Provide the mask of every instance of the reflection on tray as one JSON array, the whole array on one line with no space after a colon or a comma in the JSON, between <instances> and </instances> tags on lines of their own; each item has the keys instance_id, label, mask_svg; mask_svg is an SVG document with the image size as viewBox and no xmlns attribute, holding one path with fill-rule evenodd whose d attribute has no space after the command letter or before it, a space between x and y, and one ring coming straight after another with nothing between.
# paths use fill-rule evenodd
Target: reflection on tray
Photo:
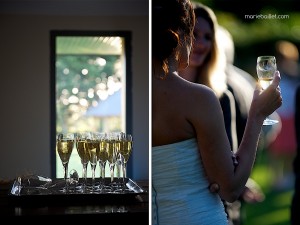
<instances>
[{"instance_id":1,"label":"reflection on tray","mask_svg":"<svg viewBox=\"0 0 300 225\"><path fill-rule=\"evenodd\" d=\"M111 182L110 178L100 179L96 179L94 187L92 187L92 181L88 177L87 184L85 191L82 188L82 182L81 178L78 182L73 182L67 181L67 187L64 179L56 179L54 180L35 175L30 175L32 176L19 177L15 180L11 190L10 194L14 196L22 196L45 195L80 195L84 194L111 195L133 195L145 193L145 191L135 182L129 178L121 179L115 179Z\"/></svg>"}]
</instances>

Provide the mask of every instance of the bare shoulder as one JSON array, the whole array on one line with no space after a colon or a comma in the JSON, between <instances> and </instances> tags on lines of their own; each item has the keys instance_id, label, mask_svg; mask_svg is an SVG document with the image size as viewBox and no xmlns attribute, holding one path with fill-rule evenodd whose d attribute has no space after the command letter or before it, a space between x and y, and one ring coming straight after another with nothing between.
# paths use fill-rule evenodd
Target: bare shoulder
<instances>
[{"instance_id":1,"label":"bare shoulder","mask_svg":"<svg viewBox=\"0 0 300 225\"><path fill-rule=\"evenodd\" d=\"M205 98L210 97L208 98L213 98L217 99L217 97L214 91L210 88L204 85L200 84L193 83L193 88L192 90L196 93L194 94L198 94L205 97Z\"/></svg>"},{"instance_id":2,"label":"bare shoulder","mask_svg":"<svg viewBox=\"0 0 300 225\"><path fill-rule=\"evenodd\" d=\"M223 121L222 110L219 99L213 90L208 87L204 85L192 83L187 83L188 88L184 89L189 91L186 91L184 95L184 108L189 109L186 115L188 120L193 124L201 124L201 127L214 123L214 121Z\"/></svg>"},{"instance_id":3,"label":"bare shoulder","mask_svg":"<svg viewBox=\"0 0 300 225\"><path fill-rule=\"evenodd\" d=\"M185 92L187 102L191 102L189 103L194 104L196 103L202 106L201 108L206 107L206 108L217 104L218 106L219 102L218 98L213 90L205 85L188 82L186 85L189 87L184 89L189 90Z\"/></svg>"}]
</instances>

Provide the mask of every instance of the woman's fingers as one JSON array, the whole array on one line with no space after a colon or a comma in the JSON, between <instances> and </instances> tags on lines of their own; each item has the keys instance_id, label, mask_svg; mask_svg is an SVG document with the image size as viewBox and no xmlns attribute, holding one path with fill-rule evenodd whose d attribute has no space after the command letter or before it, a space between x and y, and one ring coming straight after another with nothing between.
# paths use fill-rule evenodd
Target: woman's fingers
<instances>
[{"instance_id":1,"label":"woman's fingers","mask_svg":"<svg viewBox=\"0 0 300 225\"><path fill-rule=\"evenodd\" d=\"M281 79L280 74L281 73L277 70L275 73L275 76L270 86L274 86L272 87L277 88L279 85Z\"/></svg>"},{"instance_id":2,"label":"woman's fingers","mask_svg":"<svg viewBox=\"0 0 300 225\"><path fill-rule=\"evenodd\" d=\"M212 183L211 185L210 183L209 189L211 193L218 193L220 188L218 187L220 186L216 183Z\"/></svg>"}]
</instances>

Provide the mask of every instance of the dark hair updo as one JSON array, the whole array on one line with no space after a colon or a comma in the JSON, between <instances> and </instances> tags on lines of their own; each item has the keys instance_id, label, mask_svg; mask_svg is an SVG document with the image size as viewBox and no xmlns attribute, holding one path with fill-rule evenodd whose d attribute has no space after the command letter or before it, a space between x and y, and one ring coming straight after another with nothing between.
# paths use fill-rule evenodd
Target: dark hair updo
<instances>
[{"instance_id":1,"label":"dark hair updo","mask_svg":"<svg viewBox=\"0 0 300 225\"><path fill-rule=\"evenodd\" d=\"M180 39L179 31L181 31L185 39L193 36L193 31L195 23L195 17L192 4L191 4L190 0L153 0L152 3L152 57L157 59L161 64L163 69L166 74L168 73L168 63L167 58L171 55L178 45L182 43L183 40Z\"/></svg>"}]
</instances>

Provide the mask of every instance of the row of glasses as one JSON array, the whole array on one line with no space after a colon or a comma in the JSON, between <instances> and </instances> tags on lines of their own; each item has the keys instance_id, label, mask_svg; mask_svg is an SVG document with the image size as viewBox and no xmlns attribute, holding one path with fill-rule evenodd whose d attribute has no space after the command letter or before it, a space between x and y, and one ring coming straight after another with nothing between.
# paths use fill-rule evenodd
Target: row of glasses
<instances>
[{"instance_id":1,"label":"row of glasses","mask_svg":"<svg viewBox=\"0 0 300 225\"><path fill-rule=\"evenodd\" d=\"M89 162L91 166L92 176L92 188L91 192L94 192L96 187L95 184L95 172L99 157L98 157L100 153L100 143L102 139L101 133L95 132L86 132L82 133L77 133L75 136L76 147L83 167L82 174L83 180L82 185L80 188L81 192L87 193L87 170L88 164Z\"/></svg>"},{"instance_id":2,"label":"row of glasses","mask_svg":"<svg viewBox=\"0 0 300 225\"><path fill-rule=\"evenodd\" d=\"M125 181L127 170L127 162L132 151L132 136L123 132L112 132L108 133L90 132L82 132L84 133L68 134L58 134L56 141L56 148L64 167L64 179L67 181L68 163L73 149L74 143L82 164L82 177L83 181L79 187L80 192L87 193L87 171L88 163L90 162L92 173L92 188L91 192L96 192L95 177L95 171L98 161L99 163L100 170L99 185L99 191L102 191L105 181L105 167L107 162L109 164L110 174L110 192L115 192L116 190L113 184L115 184L114 180L115 166L117 165L118 170L117 173L117 177L120 178L120 167L122 168L123 178L122 186L125 187ZM61 141L63 136L67 136L66 141ZM69 143L64 145L61 143ZM67 187L67 182L66 183L66 189Z\"/></svg>"},{"instance_id":3,"label":"row of glasses","mask_svg":"<svg viewBox=\"0 0 300 225\"><path fill-rule=\"evenodd\" d=\"M121 133L110 133L106 139L107 144L108 160L107 160L110 166L111 185L110 185L112 193L113 192L115 192L124 191L125 187L126 180L127 174L127 163L132 151L133 143L132 136L131 134L127 134L123 132L119 132ZM120 179L120 171L122 167L122 180L121 184L119 183ZM115 175L116 173L116 181L114 182ZM117 170L115 173L115 166Z\"/></svg>"}]
</instances>

